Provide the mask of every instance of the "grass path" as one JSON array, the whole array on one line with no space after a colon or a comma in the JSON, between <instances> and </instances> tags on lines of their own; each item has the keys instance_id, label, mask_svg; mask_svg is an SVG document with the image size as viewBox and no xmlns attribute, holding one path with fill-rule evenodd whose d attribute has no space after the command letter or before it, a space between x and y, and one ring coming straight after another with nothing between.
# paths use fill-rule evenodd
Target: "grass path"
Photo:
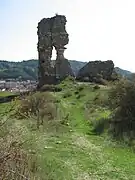
<instances>
[{"instance_id":1,"label":"grass path","mask_svg":"<svg viewBox=\"0 0 135 180\"><path fill-rule=\"evenodd\" d=\"M84 118L84 114L82 112L81 108L82 102L78 103L76 107L73 105L72 101L76 102L75 101L75 99L67 98L69 99L61 99L61 102L66 109L66 111L70 112L71 118L70 116L70 121L69 126L72 128L73 132L69 134L68 135L68 140L72 143L66 147L66 157L72 148L73 152L71 156L68 160L68 164L71 164L72 167L69 172L74 174L74 178L72 179L94 179L92 180L105 179L109 180L113 179L118 180L116 179L127 180L134 180L135 178L135 155L133 151L125 147L122 147L114 146L111 142L107 141L102 137L92 135L88 136L86 132L90 129L89 128Z\"/></svg>"}]
</instances>

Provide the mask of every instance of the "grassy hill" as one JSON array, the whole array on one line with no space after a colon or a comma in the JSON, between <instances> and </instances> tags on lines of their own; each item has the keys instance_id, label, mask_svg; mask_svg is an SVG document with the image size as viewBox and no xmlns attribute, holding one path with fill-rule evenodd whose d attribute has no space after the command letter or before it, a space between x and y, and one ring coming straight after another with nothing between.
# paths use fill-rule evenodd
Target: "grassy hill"
<instances>
[{"instance_id":1,"label":"grassy hill","mask_svg":"<svg viewBox=\"0 0 135 180\"><path fill-rule=\"evenodd\" d=\"M0 79L16 78L20 78L24 80L37 80L38 74L38 60L30 60L26 61L16 62L2 61L1 59L0 64ZM68 61L70 62L72 68L75 75L76 75L81 68L86 65L87 62L84 62L73 60ZM123 76L130 78L131 72L124 70L121 69L116 67L116 72L117 72Z\"/></svg>"},{"instance_id":2,"label":"grassy hill","mask_svg":"<svg viewBox=\"0 0 135 180\"><path fill-rule=\"evenodd\" d=\"M37 93L33 95L35 103L36 98L40 102L35 108L37 109L43 107L42 117L40 114L33 115L29 110L30 116L26 113L20 113L26 111L31 105L27 102L31 101L21 101L21 107L18 100L14 102L15 106L12 104L2 104L0 107L1 121L5 122L0 130L1 147L8 147L3 145L7 142L11 145L11 150L17 148L17 152L24 151L27 155L23 156L23 162L25 159L25 165L19 166L19 173L24 177L28 174L31 179L35 179L48 180L91 180L135 180L135 156L133 150L125 145L112 140L107 136L106 131L102 134L99 130L96 133L94 130L97 124L102 118L107 119L110 115L111 112L108 106L103 103L103 100L107 99L110 86L101 86L95 89L95 85L85 84L80 84L67 80L66 80L59 85L63 90L60 92L49 92ZM14 114L7 117L7 113L3 117L3 112L8 109L10 110L10 107L14 107L14 111L9 112ZM41 121L40 127L38 123L39 118L43 117L43 113L46 113L43 122ZM14 169L9 169L10 175L14 172ZM15 117L14 112L17 108L17 114ZM30 159L26 157L30 155ZM26 165L28 161L29 166ZM47 98L47 101L43 100ZM43 106L44 102L45 102L45 106ZM23 164L21 160L20 164ZM27 168L27 171L23 170ZM32 173L26 173L29 171ZM32 100L32 95L30 99Z\"/></svg>"},{"instance_id":3,"label":"grassy hill","mask_svg":"<svg viewBox=\"0 0 135 180\"><path fill-rule=\"evenodd\" d=\"M24 80L35 80L37 79L38 69L38 61L36 60L31 60L18 62L2 61L1 59L0 64L0 79L16 78L20 78Z\"/></svg>"}]
</instances>

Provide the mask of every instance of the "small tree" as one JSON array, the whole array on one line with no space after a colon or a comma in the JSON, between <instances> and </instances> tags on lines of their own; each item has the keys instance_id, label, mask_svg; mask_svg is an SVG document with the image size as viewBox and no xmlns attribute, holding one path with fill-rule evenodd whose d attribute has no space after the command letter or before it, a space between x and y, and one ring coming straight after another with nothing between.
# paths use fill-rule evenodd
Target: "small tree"
<instances>
[{"instance_id":1,"label":"small tree","mask_svg":"<svg viewBox=\"0 0 135 180\"><path fill-rule=\"evenodd\" d=\"M129 138L131 141L135 134L135 84L130 81L126 80L122 80L116 84L111 90L109 94L109 105L112 110L112 119L110 125L110 131L114 137L123 139L125 136Z\"/></svg>"},{"instance_id":2,"label":"small tree","mask_svg":"<svg viewBox=\"0 0 135 180\"><path fill-rule=\"evenodd\" d=\"M37 124L37 128L39 128L40 125L43 125L43 120L54 120L56 118L57 114L57 109L55 105L56 100L55 100L54 96L50 93L46 92L42 93L38 92L31 95L27 96L19 102L18 108L16 114L18 117L19 118L31 118L36 119Z\"/></svg>"}]
</instances>

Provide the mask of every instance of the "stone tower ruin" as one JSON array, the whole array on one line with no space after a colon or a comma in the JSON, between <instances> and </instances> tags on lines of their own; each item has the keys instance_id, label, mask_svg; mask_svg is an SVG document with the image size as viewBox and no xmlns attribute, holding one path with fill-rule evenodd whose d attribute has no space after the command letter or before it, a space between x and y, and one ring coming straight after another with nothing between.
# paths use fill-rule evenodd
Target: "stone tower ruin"
<instances>
[{"instance_id":1,"label":"stone tower ruin","mask_svg":"<svg viewBox=\"0 0 135 180\"><path fill-rule=\"evenodd\" d=\"M38 86L41 87L45 84L55 84L58 80L62 80L63 79L69 75L74 77L70 64L66 58L65 60L64 53L65 47L69 42L69 36L67 32L65 27L67 21L65 16L61 15L56 15L56 16L49 18L45 18L41 20L38 24L38 33L37 31L38 37L38 46L39 66L39 70L38 72L39 82ZM53 67L51 60L53 47L55 48L57 56L56 59L55 65Z\"/></svg>"}]
</instances>

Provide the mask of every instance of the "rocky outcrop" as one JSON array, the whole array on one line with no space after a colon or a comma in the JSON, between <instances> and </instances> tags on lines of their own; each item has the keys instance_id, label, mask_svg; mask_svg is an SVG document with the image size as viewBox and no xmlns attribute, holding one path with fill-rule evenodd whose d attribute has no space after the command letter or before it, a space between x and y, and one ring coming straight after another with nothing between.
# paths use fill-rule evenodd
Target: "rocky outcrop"
<instances>
[{"instance_id":1,"label":"rocky outcrop","mask_svg":"<svg viewBox=\"0 0 135 180\"><path fill-rule=\"evenodd\" d=\"M79 70L77 77L78 80L82 80L87 79L87 81L94 82L99 82L99 84L101 79L107 80L111 80L113 79L112 75L114 75L114 64L112 60L108 60L106 61L91 61L87 63L84 67Z\"/></svg>"},{"instance_id":2,"label":"rocky outcrop","mask_svg":"<svg viewBox=\"0 0 135 180\"><path fill-rule=\"evenodd\" d=\"M65 16L61 15L56 15L56 16L49 18L45 18L41 20L38 24L38 33L37 31L38 37L38 44L39 64L39 75L38 73L39 81L39 86L41 86L45 84L54 84L57 80L58 79L62 79L66 77L68 75L73 75L72 70L70 64L67 59L65 59L64 55L65 45L67 45L69 41L69 36L66 30L65 26L67 21ZM57 56L55 65L53 68L51 64L52 50L54 46L56 51Z\"/></svg>"}]
</instances>

